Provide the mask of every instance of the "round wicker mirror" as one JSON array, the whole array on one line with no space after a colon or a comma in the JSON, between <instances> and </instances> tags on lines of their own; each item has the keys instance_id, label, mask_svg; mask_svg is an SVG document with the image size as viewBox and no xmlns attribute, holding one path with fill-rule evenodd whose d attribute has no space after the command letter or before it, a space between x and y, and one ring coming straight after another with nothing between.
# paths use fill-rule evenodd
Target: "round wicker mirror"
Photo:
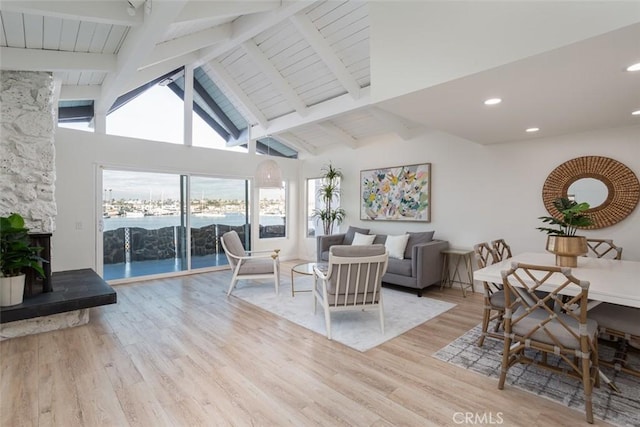
<instances>
[{"instance_id":1,"label":"round wicker mirror","mask_svg":"<svg viewBox=\"0 0 640 427\"><path fill-rule=\"evenodd\" d=\"M559 215L552 203L555 199L562 197L569 197L568 190L573 183L584 178L592 178L599 181L607 187L605 202L587 211L594 221L594 225L585 228L590 229L604 228L615 224L627 217L635 208L640 198L640 184L635 174L625 165L611 158L596 156L585 156L570 160L560 165L550 173L544 184L542 194L543 202L550 215L555 216ZM584 201L577 199L578 203Z\"/></svg>"}]
</instances>

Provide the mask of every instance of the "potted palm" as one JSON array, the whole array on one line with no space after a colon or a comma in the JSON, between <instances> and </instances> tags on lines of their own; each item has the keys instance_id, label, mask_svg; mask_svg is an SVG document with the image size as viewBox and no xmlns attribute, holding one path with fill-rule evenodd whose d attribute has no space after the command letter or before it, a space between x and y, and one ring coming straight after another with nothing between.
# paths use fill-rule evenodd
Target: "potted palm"
<instances>
[{"instance_id":1,"label":"potted palm","mask_svg":"<svg viewBox=\"0 0 640 427\"><path fill-rule=\"evenodd\" d=\"M321 177L322 183L316 192L323 205L321 208L313 209L312 216L319 219L323 225L324 236L332 234L334 224L339 224L344 220L345 212L341 207L334 208L333 202L339 203L340 195L340 181L343 176L342 172L338 169L334 168L331 163L322 168L323 173Z\"/></svg>"},{"instance_id":2,"label":"potted palm","mask_svg":"<svg viewBox=\"0 0 640 427\"><path fill-rule=\"evenodd\" d=\"M546 249L556 255L556 265L560 266L573 267L577 267L577 257L587 254L588 249L585 237L576 235L578 229L588 227L593 225L593 220L586 212L590 207L588 203L579 203L573 200L566 198L558 198L551 203L559 213L554 216L546 216L538 217L545 223L557 226L556 228L544 227L537 227L537 229L548 234Z\"/></svg>"},{"instance_id":3,"label":"potted palm","mask_svg":"<svg viewBox=\"0 0 640 427\"><path fill-rule=\"evenodd\" d=\"M39 262L47 262L38 255L42 248L30 246L30 242L28 234L29 230L25 225L23 217L15 212L6 217L0 217L0 306L8 306L22 303L24 292L25 276L24 269L33 268L39 276L44 277L44 270Z\"/></svg>"}]
</instances>

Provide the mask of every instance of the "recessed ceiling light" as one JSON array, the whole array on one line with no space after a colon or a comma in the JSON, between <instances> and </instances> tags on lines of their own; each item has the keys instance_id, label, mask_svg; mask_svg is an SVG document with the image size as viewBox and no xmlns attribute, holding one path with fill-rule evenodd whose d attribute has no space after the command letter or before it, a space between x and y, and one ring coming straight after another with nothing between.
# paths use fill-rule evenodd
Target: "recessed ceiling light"
<instances>
[{"instance_id":1,"label":"recessed ceiling light","mask_svg":"<svg viewBox=\"0 0 640 427\"><path fill-rule=\"evenodd\" d=\"M631 65L625 70L630 71L640 71L640 63L636 63L636 64Z\"/></svg>"},{"instance_id":2,"label":"recessed ceiling light","mask_svg":"<svg viewBox=\"0 0 640 427\"><path fill-rule=\"evenodd\" d=\"M499 98L491 98L484 101L485 106L486 105L495 105L500 103L503 101Z\"/></svg>"},{"instance_id":3,"label":"recessed ceiling light","mask_svg":"<svg viewBox=\"0 0 640 427\"><path fill-rule=\"evenodd\" d=\"M635 110L637 111L633 111L632 114L633 115L640 115L640 110Z\"/></svg>"},{"instance_id":4,"label":"recessed ceiling light","mask_svg":"<svg viewBox=\"0 0 640 427\"><path fill-rule=\"evenodd\" d=\"M531 133L539 131L539 128L535 127L530 127L532 128L527 128L526 131L527 132Z\"/></svg>"}]
</instances>

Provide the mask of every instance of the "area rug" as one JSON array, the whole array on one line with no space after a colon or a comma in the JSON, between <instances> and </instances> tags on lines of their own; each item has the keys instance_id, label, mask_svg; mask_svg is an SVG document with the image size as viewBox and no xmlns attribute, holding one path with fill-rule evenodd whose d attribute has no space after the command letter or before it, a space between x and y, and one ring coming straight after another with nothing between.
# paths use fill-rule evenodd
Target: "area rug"
<instances>
[{"instance_id":1,"label":"area rug","mask_svg":"<svg viewBox=\"0 0 640 427\"><path fill-rule=\"evenodd\" d=\"M640 379L628 374L620 373L602 366L602 372L617 385L621 393L614 392L601 381L601 386L593 390L593 411L595 417L618 426L640 426ZM566 376L552 373L547 370L530 365L517 364L509 369L504 389L515 387L560 403L568 407L584 412L584 396L581 382ZM476 343L481 331L481 326L479 325L432 355L436 358L496 379L496 390L500 372L503 341L486 338L483 347L478 347ZM600 342L599 349L607 360L614 353L614 348L605 342ZM635 366L640 365L640 357L637 352L629 352L630 362Z\"/></svg>"},{"instance_id":2,"label":"area rug","mask_svg":"<svg viewBox=\"0 0 640 427\"><path fill-rule=\"evenodd\" d=\"M400 335L409 330L453 308L454 304L424 297L418 298L415 293L386 288L382 288L385 320L384 334L381 334L378 310L363 312L336 312L331 314L332 339L359 351L364 352ZM311 292L299 292L299 290L307 290L312 288L312 277L295 277L296 294L292 298L290 280L282 281L279 294L277 297L272 284L253 285L247 281L238 284L232 295L315 332L326 336L324 313L319 304L314 316L313 309L313 301Z\"/></svg>"}]
</instances>

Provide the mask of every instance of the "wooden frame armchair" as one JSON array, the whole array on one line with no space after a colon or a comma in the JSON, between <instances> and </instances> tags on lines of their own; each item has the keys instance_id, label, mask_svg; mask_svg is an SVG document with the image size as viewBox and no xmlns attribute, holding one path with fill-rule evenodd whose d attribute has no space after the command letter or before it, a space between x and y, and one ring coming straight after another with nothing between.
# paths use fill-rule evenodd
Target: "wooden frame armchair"
<instances>
[{"instance_id":1,"label":"wooden frame armchair","mask_svg":"<svg viewBox=\"0 0 640 427\"><path fill-rule=\"evenodd\" d=\"M379 312L381 332L384 333L384 321L383 302L381 290L382 278L386 271L388 262L388 253L382 244L364 246L331 246L330 251L328 269L324 271L317 267L314 268L315 280L313 291L314 313L315 315L318 299L324 310L327 338L332 340L331 327L331 311L363 311L377 308Z\"/></svg>"},{"instance_id":2,"label":"wooden frame armchair","mask_svg":"<svg viewBox=\"0 0 640 427\"><path fill-rule=\"evenodd\" d=\"M514 263L510 269L502 272L505 295L505 334L502 365L498 388L503 390L508 369L516 363L529 363L577 378L582 381L585 398L586 421L593 424L593 415L591 397L593 386L599 386L598 354L597 343L598 325L596 321L587 318L587 309L589 282L581 281L573 276L570 269L565 267L542 266ZM547 354L556 355L561 359L561 367L547 362ZM560 285L554 285L546 281L555 274L564 276ZM540 361L524 351L530 349L543 353Z\"/></svg>"},{"instance_id":3,"label":"wooden frame armchair","mask_svg":"<svg viewBox=\"0 0 640 427\"><path fill-rule=\"evenodd\" d=\"M279 291L280 274L279 259L279 249L271 251L246 251L236 231L229 231L221 236L220 241L227 257L229 264L233 271L233 276L227 294L229 296L240 279L256 279L273 278L276 295Z\"/></svg>"},{"instance_id":4,"label":"wooden frame armchair","mask_svg":"<svg viewBox=\"0 0 640 427\"><path fill-rule=\"evenodd\" d=\"M504 293L502 284L499 284L483 281L484 306L483 310L482 333L477 342L478 347L482 347L486 336L502 340L505 334L498 332L503 323L503 319L505 303ZM483 268L498 261L498 257L494 249L488 245L488 243L485 242L474 245L474 251L478 268ZM489 323L495 320L497 321L493 331L488 331Z\"/></svg>"}]
</instances>

